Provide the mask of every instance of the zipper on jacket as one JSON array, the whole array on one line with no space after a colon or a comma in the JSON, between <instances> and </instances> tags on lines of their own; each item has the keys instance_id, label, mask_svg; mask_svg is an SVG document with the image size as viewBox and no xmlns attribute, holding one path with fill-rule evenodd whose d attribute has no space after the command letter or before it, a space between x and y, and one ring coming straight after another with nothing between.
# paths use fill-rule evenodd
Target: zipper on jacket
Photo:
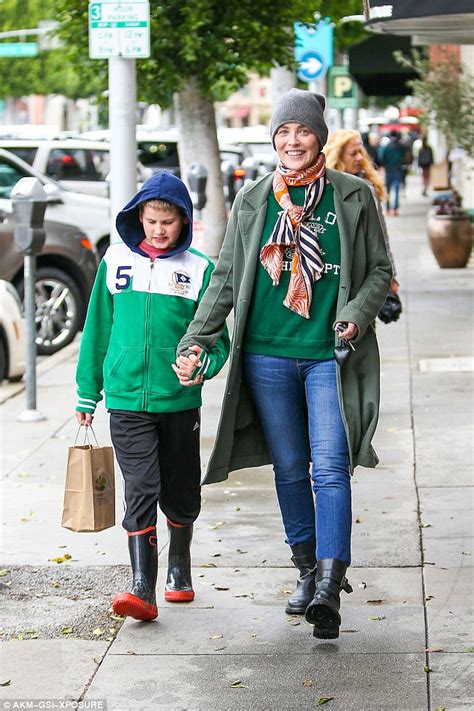
<instances>
[{"instance_id":1,"label":"zipper on jacket","mask_svg":"<svg viewBox=\"0 0 474 711\"><path fill-rule=\"evenodd\" d=\"M148 398L148 378L149 356L149 346L148 342L151 301L151 283L155 260L150 260L150 268L148 288L146 299L145 320L145 339L144 362L144 387L143 406L143 410L147 412Z\"/></svg>"}]
</instances>

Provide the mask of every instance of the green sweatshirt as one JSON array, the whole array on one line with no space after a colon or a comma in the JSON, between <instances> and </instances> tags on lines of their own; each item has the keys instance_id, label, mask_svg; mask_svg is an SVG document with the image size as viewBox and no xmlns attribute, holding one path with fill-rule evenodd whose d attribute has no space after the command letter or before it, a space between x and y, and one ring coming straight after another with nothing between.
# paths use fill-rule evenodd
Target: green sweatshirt
<instances>
[{"instance_id":1,"label":"green sweatshirt","mask_svg":"<svg viewBox=\"0 0 474 711\"><path fill-rule=\"evenodd\" d=\"M336 305L339 283L341 254L339 233L334 205L334 187L327 183L322 197L311 218L305 222L319 237L325 266L323 275L314 285L309 320L297 314L282 305L288 290L294 249L286 249L279 285L273 286L271 278L259 260L243 346L244 351L256 354L308 359L332 359L335 339L332 327L336 317ZM271 191L267 203L267 213L261 241L262 248L272 233L280 207ZM302 205L304 201L305 187L289 187L290 195L294 204Z\"/></svg>"},{"instance_id":2,"label":"green sweatshirt","mask_svg":"<svg viewBox=\"0 0 474 711\"><path fill-rule=\"evenodd\" d=\"M167 258L151 260L120 243L111 246L100 264L91 297L83 333L77 370L78 400L77 411L93 413L105 390L105 406L110 409L155 412L174 412L201 406L201 386L184 387L180 383L170 365L175 362L176 347L186 330L208 285L214 266L207 257L191 248ZM228 357L229 338L226 330L211 351L201 355L204 378L211 378L219 372Z\"/></svg>"}]
</instances>

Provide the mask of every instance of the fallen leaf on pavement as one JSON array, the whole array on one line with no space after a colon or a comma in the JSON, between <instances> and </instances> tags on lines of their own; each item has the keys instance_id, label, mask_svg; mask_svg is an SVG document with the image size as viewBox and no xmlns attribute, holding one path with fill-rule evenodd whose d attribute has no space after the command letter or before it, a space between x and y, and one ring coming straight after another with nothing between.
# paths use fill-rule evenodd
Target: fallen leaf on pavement
<instances>
[{"instance_id":1,"label":"fallen leaf on pavement","mask_svg":"<svg viewBox=\"0 0 474 711\"><path fill-rule=\"evenodd\" d=\"M242 682L243 681L237 680L230 684L230 688L247 688L249 687Z\"/></svg>"},{"instance_id":2,"label":"fallen leaf on pavement","mask_svg":"<svg viewBox=\"0 0 474 711\"><path fill-rule=\"evenodd\" d=\"M212 530L216 529L226 524L224 523L226 522L220 521L215 524L211 526L209 526L209 529Z\"/></svg>"},{"instance_id":3,"label":"fallen leaf on pavement","mask_svg":"<svg viewBox=\"0 0 474 711\"><path fill-rule=\"evenodd\" d=\"M34 516L35 518L35 513L31 511L23 517L21 519L22 522L29 522Z\"/></svg>"},{"instance_id":4,"label":"fallen leaf on pavement","mask_svg":"<svg viewBox=\"0 0 474 711\"><path fill-rule=\"evenodd\" d=\"M11 684L11 680L11 679L4 682L0 683L0 687L4 687L12 685Z\"/></svg>"},{"instance_id":5,"label":"fallen leaf on pavement","mask_svg":"<svg viewBox=\"0 0 474 711\"><path fill-rule=\"evenodd\" d=\"M130 655L135 655L136 653L135 651L131 650L127 650L127 654Z\"/></svg>"},{"instance_id":6,"label":"fallen leaf on pavement","mask_svg":"<svg viewBox=\"0 0 474 711\"><path fill-rule=\"evenodd\" d=\"M223 638L223 634L219 633L218 633L211 635L211 637L209 637L209 639L214 640L221 639Z\"/></svg>"},{"instance_id":7,"label":"fallen leaf on pavement","mask_svg":"<svg viewBox=\"0 0 474 711\"><path fill-rule=\"evenodd\" d=\"M104 634L104 630L98 627L93 630L92 634L98 637Z\"/></svg>"},{"instance_id":8,"label":"fallen leaf on pavement","mask_svg":"<svg viewBox=\"0 0 474 711\"><path fill-rule=\"evenodd\" d=\"M73 631L73 627L71 626L67 626L69 627L63 627L62 629L62 633L65 634L71 634Z\"/></svg>"},{"instance_id":9,"label":"fallen leaf on pavement","mask_svg":"<svg viewBox=\"0 0 474 711\"><path fill-rule=\"evenodd\" d=\"M230 590L230 588L225 586L215 586L215 590L222 591L226 591Z\"/></svg>"},{"instance_id":10,"label":"fallen leaf on pavement","mask_svg":"<svg viewBox=\"0 0 474 711\"><path fill-rule=\"evenodd\" d=\"M356 633L360 630L350 629L346 629L348 630L340 630L341 633Z\"/></svg>"},{"instance_id":11,"label":"fallen leaf on pavement","mask_svg":"<svg viewBox=\"0 0 474 711\"><path fill-rule=\"evenodd\" d=\"M69 553L65 553L63 556L59 556L49 559L49 562L55 562L59 564L71 559L71 555Z\"/></svg>"},{"instance_id":12,"label":"fallen leaf on pavement","mask_svg":"<svg viewBox=\"0 0 474 711\"><path fill-rule=\"evenodd\" d=\"M301 624L300 620L294 618L288 617L286 621L287 621L287 623L293 626L297 626Z\"/></svg>"},{"instance_id":13,"label":"fallen leaf on pavement","mask_svg":"<svg viewBox=\"0 0 474 711\"><path fill-rule=\"evenodd\" d=\"M425 665L424 668L424 672L427 673L428 673L432 672L432 668L429 668L431 667Z\"/></svg>"},{"instance_id":14,"label":"fallen leaf on pavement","mask_svg":"<svg viewBox=\"0 0 474 711\"><path fill-rule=\"evenodd\" d=\"M313 681L310 679L305 679L303 682L303 686L308 687L312 687L313 685Z\"/></svg>"},{"instance_id":15,"label":"fallen leaf on pavement","mask_svg":"<svg viewBox=\"0 0 474 711\"><path fill-rule=\"evenodd\" d=\"M117 621L121 622L126 618L123 616L117 615L113 613L109 614L109 616L110 618Z\"/></svg>"},{"instance_id":16,"label":"fallen leaf on pavement","mask_svg":"<svg viewBox=\"0 0 474 711\"><path fill-rule=\"evenodd\" d=\"M384 616L370 616L368 619L372 621L380 621L386 619L386 617Z\"/></svg>"},{"instance_id":17,"label":"fallen leaf on pavement","mask_svg":"<svg viewBox=\"0 0 474 711\"><path fill-rule=\"evenodd\" d=\"M0 572L0 577L4 577L10 574L11 571L8 569L1 569Z\"/></svg>"},{"instance_id":18,"label":"fallen leaf on pavement","mask_svg":"<svg viewBox=\"0 0 474 711\"><path fill-rule=\"evenodd\" d=\"M202 564L198 567L203 568L215 568L217 567L215 563L205 563L207 564Z\"/></svg>"},{"instance_id":19,"label":"fallen leaf on pavement","mask_svg":"<svg viewBox=\"0 0 474 711\"><path fill-rule=\"evenodd\" d=\"M336 697L320 697L318 701L318 705L323 705L334 699Z\"/></svg>"},{"instance_id":20,"label":"fallen leaf on pavement","mask_svg":"<svg viewBox=\"0 0 474 711\"><path fill-rule=\"evenodd\" d=\"M372 599L370 600L366 600L367 604L379 605L384 603L387 600L385 599Z\"/></svg>"},{"instance_id":21,"label":"fallen leaf on pavement","mask_svg":"<svg viewBox=\"0 0 474 711\"><path fill-rule=\"evenodd\" d=\"M444 652L445 650L441 648L437 647L428 647L430 648L425 648L424 652L433 653Z\"/></svg>"},{"instance_id":22,"label":"fallen leaf on pavement","mask_svg":"<svg viewBox=\"0 0 474 711\"><path fill-rule=\"evenodd\" d=\"M368 586L367 585L366 583L362 581L362 582L358 584L358 587L362 589L364 589Z\"/></svg>"}]
</instances>

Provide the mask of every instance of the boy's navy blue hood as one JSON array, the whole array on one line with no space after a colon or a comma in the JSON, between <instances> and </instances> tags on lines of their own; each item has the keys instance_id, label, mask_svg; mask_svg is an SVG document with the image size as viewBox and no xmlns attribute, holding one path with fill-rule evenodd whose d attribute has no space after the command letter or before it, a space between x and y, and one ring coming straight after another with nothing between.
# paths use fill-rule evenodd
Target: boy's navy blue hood
<instances>
[{"instance_id":1,"label":"boy's navy blue hood","mask_svg":"<svg viewBox=\"0 0 474 711\"><path fill-rule=\"evenodd\" d=\"M153 175L144 183L142 187L118 215L116 221L116 228L123 241L134 252L147 256L138 246L145 237L143 226L139 219L139 204L154 199L161 199L177 205L184 212L189 222L184 224L178 241L174 247L162 257L169 257L186 250L192 242L193 206L188 191L183 181L168 171L159 171Z\"/></svg>"}]
</instances>

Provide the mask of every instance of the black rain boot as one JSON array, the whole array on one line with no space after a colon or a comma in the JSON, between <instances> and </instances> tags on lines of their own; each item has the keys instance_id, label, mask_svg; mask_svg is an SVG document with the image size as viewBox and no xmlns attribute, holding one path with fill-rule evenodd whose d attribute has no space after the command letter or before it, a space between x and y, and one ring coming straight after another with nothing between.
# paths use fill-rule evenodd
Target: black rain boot
<instances>
[{"instance_id":1,"label":"black rain boot","mask_svg":"<svg viewBox=\"0 0 474 711\"><path fill-rule=\"evenodd\" d=\"M122 593L115 595L112 605L114 613L123 616L129 616L139 620L149 621L154 619L159 615L156 603L156 587L158 568L158 557L156 531L156 527L152 526L139 532L128 532L128 544L133 576L133 585L131 593Z\"/></svg>"},{"instance_id":2,"label":"black rain boot","mask_svg":"<svg viewBox=\"0 0 474 711\"><path fill-rule=\"evenodd\" d=\"M193 533L193 524L186 525L176 524L167 519L169 538L168 569L167 578L165 588L165 600L172 602L185 602L194 600L195 594L192 586L191 571L191 562L190 549Z\"/></svg>"},{"instance_id":3,"label":"black rain boot","mask_svg":"<svg viewBox=\"0 0 474 711\"><path fill-rule=\"evenodd\" d=\"M300 573L297 583L296 590L288 600L284 611L288 614L303 615L308 605L314 597L315 591L316 560L315 549L316 543L314 539L290 547L293 554L291 560Z\"/></svg>"},{"instance_id":4,"label":"black rain boot","mask_svg":"<svg viewBox=\"0 0 474 711\"><path fill-rule=\"evenodd\" d=\"M340 605L340 591L343 590L348 593L354 591L344 576L348 567L342 561L330 558L318 560L317 565L315 594L306 611L305 616L306 621L314 625L313 636L322 639L336 639L339 635L339 627L341 623L341 618L339 613Z\"/></svg>"}]
</instances>

